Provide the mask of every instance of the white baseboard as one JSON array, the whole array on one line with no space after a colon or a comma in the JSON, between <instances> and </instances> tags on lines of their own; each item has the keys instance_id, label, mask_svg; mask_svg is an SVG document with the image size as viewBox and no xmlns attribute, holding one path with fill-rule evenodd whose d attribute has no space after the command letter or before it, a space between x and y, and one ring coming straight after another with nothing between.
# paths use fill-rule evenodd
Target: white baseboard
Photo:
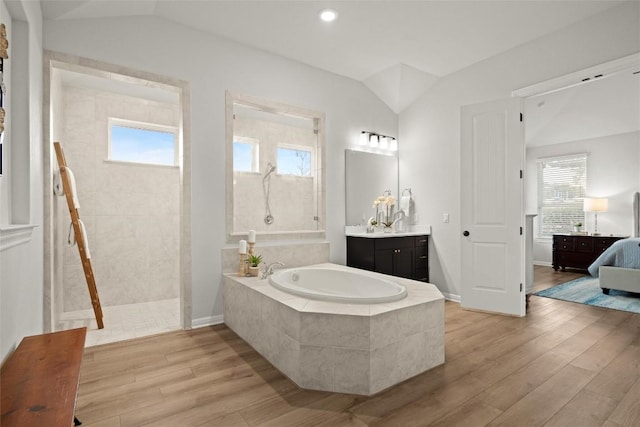
<instances>
[{"instance_id":1,"label":"white baseboard","mask_svg":"<svg viewBox=\"0 0 640 427\"><path fill-rule=\"evenodd\" d=\"M446 293L442 293L446 300L447 300L459 303L461 299L459 295Z\"/></svg>"},{"instance_id":2,"label":"white baseboard","mask_svg":"<svg viewBox=\"0 0 640 427\"><path fill-rule=\"evenodd\" d=\"M533 265L542 266L551 267L553 266L551 262L539 261L533 261Z\"/></svg>"},{"instance_id":3,"label":"white baseboard","mask_svg":"<svg viewBox=\"0 0 640 427\"><path fill-rule=\"evenodd\" d=\"M192 324L192 328L196 328L215 325L222 324L223 322L223 315L217 315L215 316L211 316L197 319L193 319Z\"/></svg>"}]
</instances>

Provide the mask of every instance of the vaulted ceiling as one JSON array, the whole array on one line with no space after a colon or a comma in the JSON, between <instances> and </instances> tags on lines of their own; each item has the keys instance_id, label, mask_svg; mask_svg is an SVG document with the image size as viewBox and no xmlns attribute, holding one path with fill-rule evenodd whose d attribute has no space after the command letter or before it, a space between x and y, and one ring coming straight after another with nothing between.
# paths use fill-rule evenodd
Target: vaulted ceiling
<instances>
[{"instance_id":1,"label":"vaulted ceiling","mask_svg":"<svg viewBox=\"0 0 640 427\"><path fill-rule=\"evenodd\" d=\"M257 48L363 82L398 114L439 78L532 40L571 25L623 3L619 1L483 1L406 1L398 0L362 1L306 1L106 0L41 0L44 18L49 20L80 19L139 15L155 16ZM329 23L319 21L318 14L324 7L338 11L338 19Z\"/></svg>"}]
</instances>

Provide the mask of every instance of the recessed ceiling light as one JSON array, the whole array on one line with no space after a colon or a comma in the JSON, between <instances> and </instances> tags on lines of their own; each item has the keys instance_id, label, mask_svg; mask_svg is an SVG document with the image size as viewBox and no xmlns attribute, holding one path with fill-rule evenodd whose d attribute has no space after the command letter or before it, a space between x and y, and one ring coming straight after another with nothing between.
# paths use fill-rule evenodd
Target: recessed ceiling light
<instances>
[{"instance_id":1,"label":"recessed ceiling light","mask_svg":"<svg viewBox=\"0 0 640 427\"><path fill-rule=\"evenodd\" d=\"M320 11L319 16L321 20L327 22L331 22L338 18L338 12L332 9L324 9Z\"/></svg>"}]
</instances>

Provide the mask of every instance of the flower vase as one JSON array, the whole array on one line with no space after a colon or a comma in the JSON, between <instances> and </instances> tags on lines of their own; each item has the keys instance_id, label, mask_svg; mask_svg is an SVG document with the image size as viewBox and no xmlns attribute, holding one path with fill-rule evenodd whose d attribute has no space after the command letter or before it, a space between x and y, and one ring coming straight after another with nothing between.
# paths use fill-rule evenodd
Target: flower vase
<instances>
[{"instance_id":1,"label":"flower vase","mask_svg":"<svg viewBox=\"0 0 640 427\"><path fill-rule=\"evenodd\" d=\"M385 233L392 233L393 231L393 230L392 226L384 226L383 231Z\"/></svg>"}]
</instances>

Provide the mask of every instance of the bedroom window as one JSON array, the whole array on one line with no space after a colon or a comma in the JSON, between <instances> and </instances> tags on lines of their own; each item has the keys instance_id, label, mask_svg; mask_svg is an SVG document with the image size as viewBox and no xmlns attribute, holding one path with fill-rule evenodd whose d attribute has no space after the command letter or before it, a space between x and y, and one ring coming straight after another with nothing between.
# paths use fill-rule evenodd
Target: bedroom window
<instances>
[{"instance_id":1,"label":"bedroom window","mask_svg":"<svg viewBox=\"0 0 640 427\"><path fill-rule=\"evenodd\" d=\"M586 153L567 156L543 158L537 160L538 200L538 220L537 237L550 237L554 234L570 232L574 224L579 222L585 223L585 216L583 209L583 202L585 195L587 157Z\"/></svg>"},{"instance_id":2,"label":"bedroom window","mask_svg":"<svg viewBox=\"0 0 640 427\"><path fill-rule=\"evenodd\" d=\"M174 166L178 164L177 160L177 128L168 126L110 118L109 123L109 160L131 163Z\"/></svg>"}]
</instances>

